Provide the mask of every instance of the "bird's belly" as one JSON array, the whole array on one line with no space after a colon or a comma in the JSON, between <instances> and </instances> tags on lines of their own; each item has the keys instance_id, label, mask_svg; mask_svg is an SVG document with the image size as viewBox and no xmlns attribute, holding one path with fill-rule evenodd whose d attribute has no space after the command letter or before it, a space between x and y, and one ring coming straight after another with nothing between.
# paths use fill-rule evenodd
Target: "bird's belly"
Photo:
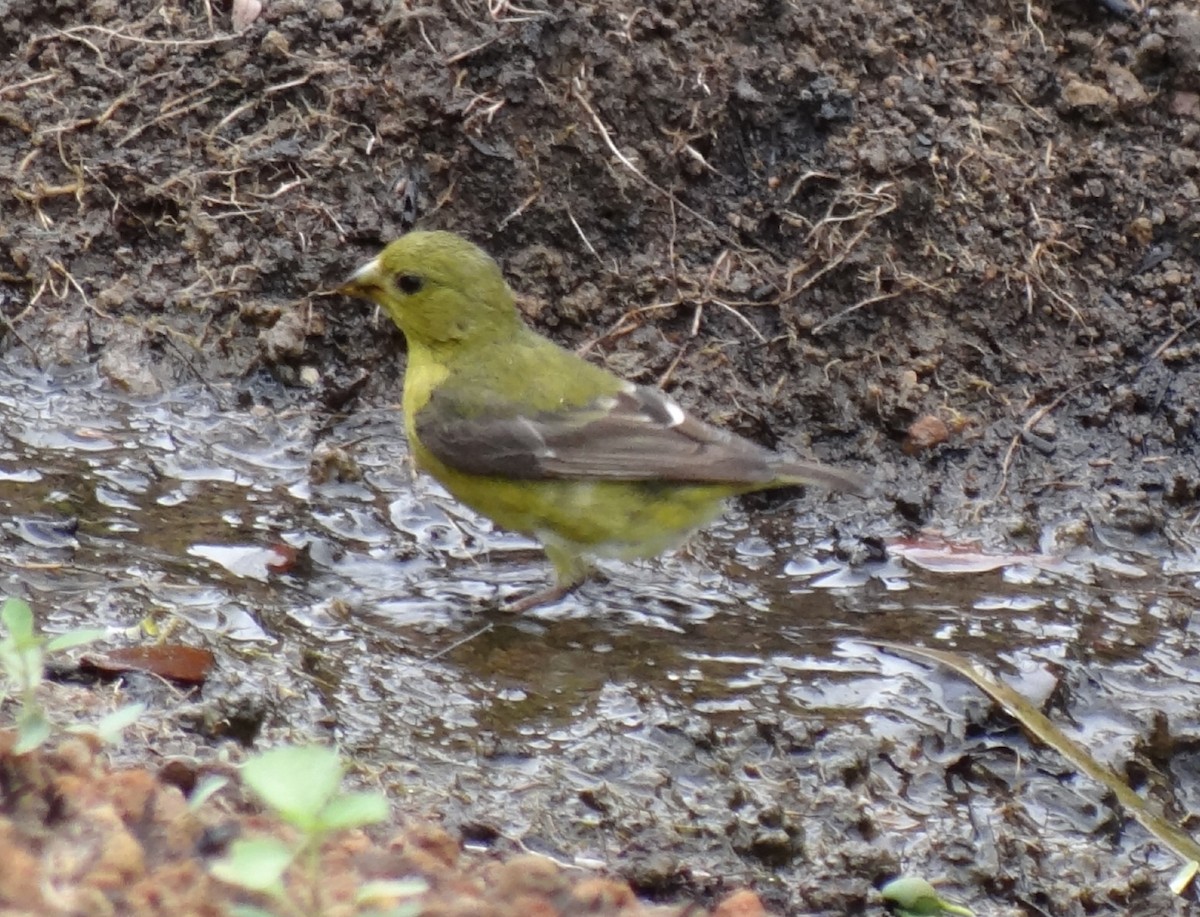
<instances>
[{"instance_id":1,"label":"bird's belly","mask_svg":"<svg viewBox=\"0 0 1200 917\"><path fill-rule=\"evenodd\" d=\"M451 474L438 478L454 496L506 529L532 534L545 542L552 540L591 555L627 558L655 555L679 543L692 531L720 515L728 489L719 486L644 482L594 481L524 481Z\"/></svg>"}]
</instances>

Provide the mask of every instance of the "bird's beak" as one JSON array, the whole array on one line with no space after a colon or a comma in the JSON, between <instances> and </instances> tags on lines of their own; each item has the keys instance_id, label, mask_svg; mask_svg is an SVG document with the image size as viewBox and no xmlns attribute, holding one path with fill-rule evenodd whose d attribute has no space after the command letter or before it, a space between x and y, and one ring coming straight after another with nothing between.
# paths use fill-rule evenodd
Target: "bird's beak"
<instances>
[{"instance_id":1,"label":"bird's beak","mask_svg":"<svg viewBox=\"0 0 1200 917\"><path fill-rule=\"evenodd\" d=\"M341 294L359 297L370 298L372 291L379 289L382 272L380 259L378 256L360 267L341 285L334 291Z\"/></svg>"}]
</instances>

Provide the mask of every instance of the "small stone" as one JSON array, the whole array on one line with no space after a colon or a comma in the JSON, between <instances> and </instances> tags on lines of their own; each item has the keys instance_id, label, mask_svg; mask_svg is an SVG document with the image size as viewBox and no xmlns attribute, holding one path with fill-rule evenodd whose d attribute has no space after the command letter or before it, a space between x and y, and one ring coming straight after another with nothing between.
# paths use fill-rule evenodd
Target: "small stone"
<instances>
[{"instance_id":1,"label":"small stone","mask_svg":"<svg viewBox=\"0 0 1200 917\"><path fill-rule=\"evenodd\" d=\"M1180 117L1185 117L1195 119L1200 119L1200 93L1185 91L1176 91L1171 94L1168 104L1168 109L1171 114Z\"/></svg>"},{"instance_id":2,"label":"small stone","mask_svg":"<svg viewBox=\"0 0 1200 917\"><path fill-rule=\"evenodd\" d=\"M262 351L272 363L284 363L296 360L304 353L307 336L307 331L304 318L300 311L294 309L285 312L272 327L259 334L259 343Z\"/></svg>"},{"instance_id":3,"label":"small stone","mask_svg":"<svg viewBox=\"0 0 1200 917\"><path fill-rule=\"evenodd\" d=\"M321 0L317 6L317 13L324 19L328 21L341 20L344 16L344 9L341 3L336 0Z\"/></svg>"},{"instance_id":4,"label":"small stone","mask_svg":"<svg viewBox=\"0 0 1200 917\"><path fill-rule=\"evenodd\" d=\"M1127 227L1126 232L1127 236L1137 244L1144 247L1150 244L1153 239L1153 225L1149 218L1145 216L1139 216L1130 221Z\"/></svg>"},{"instance_id":5,"label":"small stone","mask_svg":"<svg viewBox=\"0 0 1200 917\"><path fill-rule=\"evenodd\" d=\"M309 470L309 481L319 485L334 481L339 483L362 480L363 475L361 469L352 453L342 448L323 442L315 446L310 457ZM446 864L453 864L453 857Z\"/></svg>"},{"instance_id":6,"label":"small stone","mask_svg":"<svg viewBox=\"0 0 1200 917\"><path fill-rule=\"evenodd\" d=\"M532 854L524 854L498 865L493 869L491 887L493 892L499 899L509 899L521 896L543 896L550 897L563 892L569 884L564 872L551 860Z\"/></svg>"},{"instance_id":7,"label":"small stone","mask_svg":"<svg viewBox=\"0 0 1200 917\"><path fill-rule=\"evenodd\" d=\"M1109 89L1123 108L1134 108L1143 106L1149 102L1150 97L1134 73L1124 67L1112 65L1107 69L1106 76Z\"/></svg>"},{"instance_id":8,"label":"small stone","mask_svg":"<svg viewBox=\"0 0 1200 917\"><path fill-rule=\"evenodd\" d=\"M287 39L283 34L276 30L272 29L263 38L260 46L263 53L269 57L282 58L288 57L290 50L290 45Z\"/></svg>"},{"instance_id":9,"label":"small stone","mask_svg":"<svg viewBox=\"0 0 1200 917\"><path fill-rule=\"evenodd\" d=\"M747 889L740 889L727 896L720 902L712 913L712 917L766 917L767 912L758 896L753 892Z\"/></svg>"},{"instance_id":10,"label":"small stone","mask_svg":"<svg viewBox=\"0 0 1200 917\"><path fill-rule=\"evenodd\" d=\"M93 22L106 22L116 17L120 10L120 4L115 0L93 0L89 7L90 17Z\"/></svg>"},{"instance_id":11,"label":"small stone","mask_svg":"<svg viewBox=\"0 0 1200 917\"><path fill-rule=\"evenodd\" d=\"M86 883L101 889L118 889L145 874L145 855L142 846L127 829L120 825L105 824L104 838L99 858L86 877ZM103 824L107 819L99 817L92 824ZM97 816L103 816L103 810L98 810Z\"/></svg>"},{"instance_id":12,"label":"small stone","mask_svg":"<svg viewBox=\"0 0 1200 917\"><path fill-rule=\"evenodd\" d=\"M93 764L95 756L93 748L86 742L77 737L71 737L61 743L56 751L59 762L70 772L76 774L84 774L88 772Z\"/></svg>"},{"instance_id":13,"label":"small stone","mask_svg":"<svg viewBox=\"0 0 1200 917\"><path fill-rule=\"evenodd\" d=\"M104 784L104 788L116 811L125 824L136 824L146 817L146 813L153 809L159 788L156 778L146 770L124 770L112 775Z\"/></svg>"},{"instance_id":14,"label":"small stone","mask_svg":"<svg viewBox=\"0 0 1200 917\"><path fill-rule=\"evenodd\" d=\"M130 394L148 396L161 392L161 386L144 357L133 344L119 344L106 349L101 356L98 366L99 371L113 386Z\"/></svg>"},{"instance_id":15,"label":"small stone","mask_svg":"<svg viewBox=\"0 0 1200 917\"><path fill-rule=\"evenodd\" d=\"M460 842L439 826L427 823L418 823L411 826L400 836L392 840L389 846L397 850L420 850L430 855L438 864L448 867L453 866L457 863L461 849Z\"/></svg>"},{"instance_id":16,"label":"small stone","mask_svg":"<svg viewBox=\"0 0 1200 917\"><path fill-rule=\"evenodd\" d=\"M1116 102L1110 93L1104 88L1075 78L1069 82L1063 91L1062 98L1064 103L1069 110L1096 113L1105 113L1110 112L1116 108Z\"/></svg>"},{"instance_id":17,"label":"small stone","mask_svg":"<svg viewBox=\"0 0 1200 917\"><path fill-rule=\"evenodd\" d=\"M231 23L234 30L240 32L247 28L258 19L262 12L263 6L261 0L233 0L231 11Z\"/></svg>"},{"instance_id":18,"label":"small stone","mask_svg":"<svg viewBox=\"0 0 1200 917\"><path fill-rule=\"evenodd\" d=\"M1051 417L1047 415L1034 424L1031 431L1038 436L1048 440L1053 440L1057 438L1058 434L1058 429L1057 422Z\"/></svg>"},{"instance_id":19,"label":"small stone","mask_svg":"<svg viewBox=\"0 0 1200 917\"><path fill-rule=\"evenodd\" d=\"M580 904L583 910L589 913L597 913L615 911L633 907L637 902L636 896L628 884L610 879L596 877L582 880L571 889L571 897Z\"/></svg>"},{"instance_id":20,"label":"small stone","mask_svg":"<svg viewBox=\"0 0 1200 917\"><path fill-rule=\"evenodd\" d=\"M949 438L950 432L946 423L939 418L932 415L925 415L914 422L908 429L902 449L907 455L915 455L928 450L944 442Z\"/></svg>"},{"instance_id":21,"label":"small stone","mask_svg":"<svg viewBox=\"0 0 1200 917\"><path fill-rule=\"evenodd\" d=\"M28 841L19 835L14 827L6 821L0 821L0 886L4 891L4 901L7 906L32 913L47 913L40 886L42 881L42 868L37 859L26 849Z\"/></svg>"}]
</instances>

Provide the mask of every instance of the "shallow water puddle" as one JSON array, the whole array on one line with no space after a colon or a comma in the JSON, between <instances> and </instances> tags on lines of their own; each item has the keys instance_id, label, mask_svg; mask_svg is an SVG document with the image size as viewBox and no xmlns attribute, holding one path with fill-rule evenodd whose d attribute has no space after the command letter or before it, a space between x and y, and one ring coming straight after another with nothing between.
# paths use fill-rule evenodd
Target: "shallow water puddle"
<instances>
[{"instance_id":1,"label":"shallow water puddle","mask_svg":"<svg viewBox=\"0 0 1200 917\"><path fill-rule=\"evenodd\" d=\"M87 371L55 379L0 367L0 590L28 598L47 631L106 624L119 645L148 616L162 626L187 622L173 639L213 648L222 674L204 694L249 692L265 700L270 739L332 737L354 754L370 779L438 812L476 841L504 839L579 861L655 855L658 870L731 876L774 875L794 884L825 872L869 877L914 866L931 874L1038 875L1071 889L1146 862L1165 876L1174 864L1136 826L1122 833L1102 793L1011 728L973 688L954 677L875 650L870 641L910 642L956 650L993 667L1106 761L1133 774L1176 815L1200 812L1200 622L1196 555L1119 552L1093 545L1068 553L1062 565L1030 564L955 576L936 574L897 557L849 567L835 560L822 525L852 504L790 503L766 515L733 511L689 550L650 564L611 566L575 598L516 618L488 608L488 601L543 585L549 567L529 540L493 530L408 468L396 412L375 409L329 423L275 388L252 393L259 405L238 409L239 392L195 386L146 402L116 396ZM315 444L344 448L361 474L358 480L311 482ZM169 709L154 741L170 749L178 732ZM1005 847L1005 840L1039 845L1035 866ZM204 742L179 743L194 755L212 754Z\"/></svg>"}]
</instances>

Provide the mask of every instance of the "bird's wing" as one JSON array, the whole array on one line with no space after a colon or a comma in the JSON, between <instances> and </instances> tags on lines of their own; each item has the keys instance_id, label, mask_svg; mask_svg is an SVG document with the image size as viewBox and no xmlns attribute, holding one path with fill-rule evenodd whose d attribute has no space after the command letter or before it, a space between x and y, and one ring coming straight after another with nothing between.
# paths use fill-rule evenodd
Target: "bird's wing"
<instances>
[{"instance_id":1,"label":"bird's wing","mask_svg":"<svg viewBox=\"0 0 1200 917\"><path fill-rule=\"evenodd\" d=\"M754 444L697 420L657 389L631 385L615 394L601 397L584 405L548 412L522 413L502 404L481 405L477 392L465 400L451 392L439 389L414 419L418 440L438 461L460 472L514 479L600 479L630 481L663 481L744 485L751 487L786 478L793 469L798 469L796 484L807 480L828 483L804 471L836 471L822 466L791 463ZM845 482L834 481L833 485L846 490Z\"/></svg>"}]
</instances>

